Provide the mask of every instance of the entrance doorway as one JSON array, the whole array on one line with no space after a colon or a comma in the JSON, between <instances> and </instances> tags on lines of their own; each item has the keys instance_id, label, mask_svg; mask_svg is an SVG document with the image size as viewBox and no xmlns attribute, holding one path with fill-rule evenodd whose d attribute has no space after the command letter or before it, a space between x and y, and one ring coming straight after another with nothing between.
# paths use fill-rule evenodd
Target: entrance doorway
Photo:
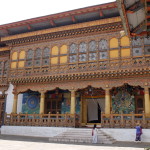
<instances>
[{"instance_id":1,"label":"entrance doorway","mask_svg":"<svg viewBox=\"0 0 150 150\"><path fill-rule=\"evenodd\" d=\"M101 123L101 112L105 111L104 110L105 104L105 99L103 98L98 98L94 99L87 99L87 123Z\"/></svg>"}]
</instances>

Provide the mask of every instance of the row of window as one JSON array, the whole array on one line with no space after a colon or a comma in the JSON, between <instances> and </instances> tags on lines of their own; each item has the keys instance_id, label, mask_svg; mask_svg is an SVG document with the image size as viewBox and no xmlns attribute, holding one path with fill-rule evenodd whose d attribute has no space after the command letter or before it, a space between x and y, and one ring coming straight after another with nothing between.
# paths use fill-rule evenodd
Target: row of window
<instances>
[{"instance_id":1,"label":"row of window","mask_svg":"<svg viewBox=\"0 0 150 150\"><path fill-rule=\"evenodd\" d=\"M8 74L7 73L7 71L9 67L9 65L8 61L0 61L0 76Z\"/></svg>"},{"instance_id":2,"label":"row of window","mask_svg":"<svg viewBox=\"0 0 150 150\"><path fill-rule=\"evenodd\" d=\"M20 51L19 56L17 52L12 53L12 59L11 68L17 68L17 66L20 68L25 66L27 67L31 67L33 66L38 67L42 65L43 66L47 66L50 64L55 64L72 63L90 61L94 61L103 59L114 58L118 58L119 56L119 48L118 39L114 38L112 38L109 43L110 51L108 51L108 44L107 40L103 39L98 42L93 40L91 41L87 44L86 42L82 42L78 45L74 43L72 43L69 47L69 54L67 45L61 45L60 49L56 46L52 47L51 51L49 47L45 47L43 50L39 48L35 50L30 49L26 52L24 51ZM143 52L142 44L142 40L140 39L136 39L132 40L133 47L132 50L132 55L135 56L150 55L150 38L145 38L144 41L147 46L146 45ZM121 57L130 57L131 55L130 45L129 38L125 36L121 38ZM50 53L50 51L51 52L51 56Z\"/></svg>"}]
</instances>

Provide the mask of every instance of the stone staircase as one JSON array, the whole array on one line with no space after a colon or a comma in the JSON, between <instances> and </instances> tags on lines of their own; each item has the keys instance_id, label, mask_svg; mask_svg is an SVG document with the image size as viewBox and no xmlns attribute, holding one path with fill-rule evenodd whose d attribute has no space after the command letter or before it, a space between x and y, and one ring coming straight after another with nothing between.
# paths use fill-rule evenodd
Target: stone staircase
<instances>
[{"instance_id":1,"label":"stone staircase","mask_svg":"<svg viewBox=\"0 0 150 150\"><path fill-rule=\"evenodd\" d=\"M92 129L78 128L74 128L70 129L56 136L52 137L49 138L49 141L52 142L61 142L65 143L63 142L69 143L67 142L76 143L92 143ZM116 140L109 136L103 131L99 129L98 132L98 143L108 144L112 144L116 142Z\"/></svg>"}]
</instances>

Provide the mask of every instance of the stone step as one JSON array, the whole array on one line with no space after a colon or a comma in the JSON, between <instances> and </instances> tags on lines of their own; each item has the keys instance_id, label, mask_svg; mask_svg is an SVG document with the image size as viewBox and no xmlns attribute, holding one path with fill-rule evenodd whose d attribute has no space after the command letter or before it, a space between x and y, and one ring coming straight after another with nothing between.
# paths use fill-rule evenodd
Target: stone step
<instances>
[{"instance_id":1,"label":"stone step","mask_svg":"<svg viewBox=\"0 0 150 150\"><path fill-rule=\"evenodd\" d=\"M76 143L74 142L81 143L92 143L92 129L86 129L78 128L80 129L74 128L76 129L72 128L74 129L70 129L56 136L49 138L49 141L58 142L71 142ZM113 138L109 136L104 132L99 129L98 132L98 143L104 143L111 144L115 142L115 138L114 140Z\"/></svg>"}]
</instances>

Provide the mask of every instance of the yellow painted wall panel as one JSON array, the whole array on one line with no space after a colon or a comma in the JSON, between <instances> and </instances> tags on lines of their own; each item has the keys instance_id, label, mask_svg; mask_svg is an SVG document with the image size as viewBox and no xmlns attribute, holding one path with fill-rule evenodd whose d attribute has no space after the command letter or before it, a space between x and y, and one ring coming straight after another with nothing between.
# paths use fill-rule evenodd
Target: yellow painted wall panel
<instances>
[{"instance_id":1,"label":"yellow painted wall panel","mask_svg":"<svg viewBox=\"0 0 150 150\"><path fill-rule=\"evenodd\" d=\"M67 56L63 56L61 57L60 58L60 63L62 64L63 63L67 63Z\"/></svg>"},{"instance_id":2,"label":"yellow painted wall panel","mask_svg":"<svg viewBox=\"0 0 150 150\"><path fill-rule=\"evenodd\" d=\"M18 54L19 53L15 52L12 54L12 60L17 60Z\"/></svg>"},{"instance_id":3,"label":"yellow painted wall panel","mask_svg":"<svg viewBox=\"0 0 150 150\"><path fill-rule=\"evenodd\" d=\"M121 49L121 57L130 57L130 49Z\"/></svg>"},{"instance_id":4,"label":"yellow painted wall panel","mask_svg":"<svg viewBox=\"0 0 150 150\"><path fill-rule=\"evenodd\" d=\"M12 61L11 66L12 69L16 68L17 64L17 62L13 62Z\"/></svg>"},{"instance_id":5,"label":"yellow painted wall panel","mask_svg":"<svg viewBox=\"0 0 150 150\"><path fill-rule=\"evenodd\" d=\"M24 66L24 61L19 61L18 66L19 68L23 68Z\"/></svg>"},{"instance_id":6,"label":"yellow painted wall panel","mask_svg":"<svg viewBox=\"0 0 150 150\"><path fill-rule=\"evenodd\" d=\"M112 38L110 41L110 48L118 48L118 39L116 38Z\"/></svg>"},{"instance_id":7,"label":"yellow painted wall panel","mask_svg":"<svg viewBox=\"0 0 150 150\"><path fill-rule=\"evenodd\" d=\"M60 50L60 54L67 54L68 49L67 51L67 45L62 45L64 46L61 46Z\"/></svg>"},{"instance_id":8,"label":"yellow painted wall panel","mask_svg":"<svg viewBox=\"0 0 150 150\"><path fill-rule=\"evenodd\" d=\"M51 59L51 64L58 64L58 57L54 57L52 58Z\"/></svg>"},{"instance_id":9,"label":"yellow painted wall panel","mask_svg":"<svg viewBox=\"0 0 150 150\"><path fill-rule=\"evenodd\" d=\"M117 50L111 50L110 53L110 58L115 58L119 57L119 51Z\"/></svg>"},{"instance_id":10,"label":"yellow painted wall panel","mask_svg":"<svg viewBox=\"0 0 150 150\"><path fill-rule=\"evenodd\" d=\"M19 54L19 59L25 59L25 51L21 51Z\"/></svg>"},{"instance_id":11,"label":"yellow painted wall panel","mask_svg":"<svg viewBox=\"0 0 150 150\"><path fill-rule=\"evenodd\" d=\"M58 47L56 46L55 45L52 49L52 55L58 55Z\"/></svg>"},{"instance_id":12,"label":"yellow painted wall panel","mask_svg":"<svg viewBox=\"0 0 150 150\"><path fill-rule=\"evenodd\" d=\"M121 38L121 46L130 46L130 41L128 37L126 36L125 36Z\"/></svg>"}]
</instances>

